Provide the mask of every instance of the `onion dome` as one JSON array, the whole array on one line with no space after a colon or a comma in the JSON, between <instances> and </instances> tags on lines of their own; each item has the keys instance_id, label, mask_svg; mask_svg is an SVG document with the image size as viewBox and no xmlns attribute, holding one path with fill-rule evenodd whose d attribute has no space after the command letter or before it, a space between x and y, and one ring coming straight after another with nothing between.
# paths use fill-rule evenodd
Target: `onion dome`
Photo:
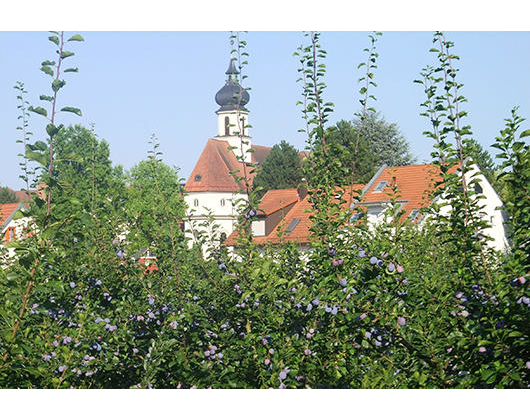
<instances>
[{"instance_id":1,"label":"onion dome","mask_svg":"<svg viewBox=\"0 0 530 420\"><path fill-rule=\"evenodd\" d=\"M224 86L219 90L215 96L215 101L221 108L217 111L229 111L238 109L238 103L241 110L245 110L244 106L248 103L250 98L248 92L241 87L237 81L236 75L239 74L235 66L233 58L232 60L231 58L228 70L224 73L228 75L227 81Z\"/></svg>"}]
</instances>

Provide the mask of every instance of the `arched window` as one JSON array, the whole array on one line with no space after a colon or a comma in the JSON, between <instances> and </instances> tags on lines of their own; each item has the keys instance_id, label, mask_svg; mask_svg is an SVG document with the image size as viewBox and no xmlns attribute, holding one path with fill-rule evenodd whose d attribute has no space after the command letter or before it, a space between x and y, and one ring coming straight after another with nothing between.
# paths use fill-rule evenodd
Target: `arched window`
<instances>
[{"instance_id":1,"label":"arched window","mask_svg":"<svg viewBox=\"0 0 530 420\"><path fill-rule=\"evenodd\" d=\"M198 207L199 203L198 199L194 199L194 207Z\"/></svg>"},{"instance_id":2,"label":"arched window","mask_svg":"<svg viewBox=\"0 0 530 420\"><path fill-rule=\"evenodd\" d=\"M225 118L225 136L229 136L229 118L227 115Z\"/></svg>"}]
</instances>

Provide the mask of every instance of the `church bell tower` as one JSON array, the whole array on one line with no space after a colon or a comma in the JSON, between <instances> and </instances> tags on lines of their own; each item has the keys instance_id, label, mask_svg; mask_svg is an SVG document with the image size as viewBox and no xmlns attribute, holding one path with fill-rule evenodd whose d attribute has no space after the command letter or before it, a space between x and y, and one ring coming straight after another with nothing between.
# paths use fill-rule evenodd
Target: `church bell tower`
<instances>
[{"instance_id":1,"label":"church bell tower","mask_svg":"<svg viewBox=\"0 0 530 420\"><path fill-rule=\"evenodd\" d=\"M227 141L232 146L237 147L233 151L236 156L243 157L242 162L251 163L250 142L250 137L248 134L248 110L244 107L249 101L249 95L247 91L241 87L237 79L238 72L234 63L235 59L231 58L228 69L225 73L227 76L226 84L219 90L215 96L215 101L220 107L216 112L218 119L218 133L215 139Z\"/></svg>"}]
</instances>

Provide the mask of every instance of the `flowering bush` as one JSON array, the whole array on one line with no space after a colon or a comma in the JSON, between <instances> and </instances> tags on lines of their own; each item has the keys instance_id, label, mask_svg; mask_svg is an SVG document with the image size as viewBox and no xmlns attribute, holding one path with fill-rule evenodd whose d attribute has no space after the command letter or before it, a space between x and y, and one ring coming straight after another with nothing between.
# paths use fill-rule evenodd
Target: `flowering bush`
<instances>
[{"instance_id":1,"label":"flowering bush","mask_svg":"<svg viewBox=\"0 0 530 420\"><path fill-rule=\"evenodd\" d=\"M99 206L61 206L70 199L52 179L60 176L57 165L47 181L49 202L36 197L32 210L38 233L14 245L17 253L0 274L0 292L4 297L0 310L0 386L8 388L381 388L528 387L530 382L528 264L519 254L497 255L485 246L475 247L467 258L455 258L456 253L466 251L457 231L448 235L446 226L427 222L422 230L409 223L388 222L369 230L364 223L348 224L350 211L326 177L326 166L330 159L325 147L316 148L305 168L314 210L311 252L303 253L292 243L258 249L252 243L249 227L258 204L252 191L240 214L238 256L211 242L209 258L204 258L200 246L189 248L179 226L185 217L183 197L167 179L179 177L161 163L156 145L148 160L138 166L125 212L124 191L110 188ZM323 127L326 117L317 110L332 107L321 102L323 71L314 58L326 56L318 47L318 34L309 34L312 43L301 52L302 74L312 80L304 85L309 140L325 144ZM157 270L148 271L130 256L144 245L157 256ZM503 145L515 155L529 152L504 141ZM513 216L517 223L529 223L519 206ZM44 169L53 162L41 160ZM397 207L388 210L394 216ZM528 172L528 158L523 169Z\"/></svg>"}]
</instances>

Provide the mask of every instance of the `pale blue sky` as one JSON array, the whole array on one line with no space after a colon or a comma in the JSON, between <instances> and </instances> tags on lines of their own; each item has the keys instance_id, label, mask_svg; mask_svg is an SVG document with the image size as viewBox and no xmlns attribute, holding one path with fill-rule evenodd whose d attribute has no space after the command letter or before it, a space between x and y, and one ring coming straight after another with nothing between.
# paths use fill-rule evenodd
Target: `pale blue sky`
<instances>
[{"instance_id":1,"label":"pale blue sky","mask_svg":"<svg viewBox=\"0 0 530 420\"><path fill-rule=\"evenodd\" d=\"M75 106L82 109L83 117L60 115L59 121L65 123L95 124L95 132L110 144L112 161L128 169L146 156L150 134L156 133L166 162L181 168L180 175L187 178L208 139L216 135L215 93L223 86L229 59L229 32L81 32L86 42L70 44L75 56L67 59L67 64L80 69L79 74L65 74L66 86L60 91L59 106ZM476 139L486 147L492 143L513 106L520 105L520 115L530 117L530 32L446 32L447 38L455 42L453 52L461 57L459 79L464 85L462 92L469 100L463 107L468 113L467 122L471 125ZM303 126L300 107L295 105L301 94L301 85L296 83L298 62L292 53L306 40L301 32L251 32L244 36L248 42L249 64L246 68L246 85L251 88L249 105L252 143L269 147L285 139L299 149L304 149L305 136L296 131ZM373 90L378 100L374 105L388 121L397 123L420 162L428 159L433 145L421 132L429 128L427 120L419 115L424 97L422 86L412 83L426 64L435 64L435 55L430 53L432 32L385 32L376 45L379 56L375 79L379 87ZM54 49L45 32L0 32L0 116L0 137L2 144L0 155L0 184L21 189L17 154L22 147L14 141L20 136L16 129L18 112L14 85L17 80L24 81L30 103L39 105L38 95L49 94L50 77L39 71L41 61L53 57ZM368 32L322 32L321 46L328 51L325 100L335 102L335 111L330 118L330 123L351 118L359 108L357 79L362 76L356 65L367 58L363 50L368 44ZM30 123L35 139L43 139L44 118L32 113Z\"/></svg>"}]
</instances>

